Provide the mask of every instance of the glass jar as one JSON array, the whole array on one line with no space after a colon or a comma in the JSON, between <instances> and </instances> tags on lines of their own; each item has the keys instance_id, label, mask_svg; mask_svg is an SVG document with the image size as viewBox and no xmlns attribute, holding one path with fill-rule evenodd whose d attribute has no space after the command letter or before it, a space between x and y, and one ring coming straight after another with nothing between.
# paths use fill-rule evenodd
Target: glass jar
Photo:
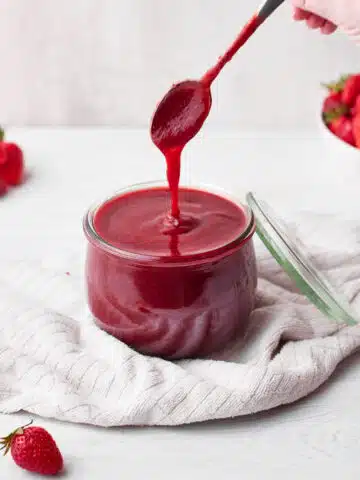
<instances>
[{"instance_id":1,"label":"glass jar","mask_svg":"<svg viewBox=\"0 0 360 480\"><path fill-rule=\"evenodd\" d=\"M255 230L255 222L252 210L227 194L212 187L191 187L191 189L215 194L237 205L245 213L246 223L240 235L224 246L205 255L178 256L163 258L137 254L117 248L99 235L94 224L95 215L105 203L129 193L152 189L166 184L150 183L129 186L89 210L84 219L84 231L88 241L86 268L86 281L89 307L96 323L99 327L141 353L171 359L202 357L222 348L236 336L245 334L254 305L257 282L256 260L252 238Z\"/></svg>"}]
</instances>

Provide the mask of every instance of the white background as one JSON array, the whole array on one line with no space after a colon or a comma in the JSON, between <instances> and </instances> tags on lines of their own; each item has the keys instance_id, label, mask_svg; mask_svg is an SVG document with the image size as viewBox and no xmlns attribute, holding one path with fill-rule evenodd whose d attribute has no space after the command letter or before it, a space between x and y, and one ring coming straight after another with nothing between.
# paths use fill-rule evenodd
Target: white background
<instances>
[{"instance_id":1,"label":"white background","mask_svg":"<svg viewBox=\"0 0 360 480\"><path fill-rule=\"evenodd\" d=\"M147 126L156 102L173 82L188 77L199 77L217 58L234 38L258 4L255 0L44 0L0 0L0 52L1 64L0 87L0 123L15 124L86 124L130 126ZM208 123L215 127L241 129L265 129L312 126L319 103L319 83L344 72L356 70L360 63L360 50L339 32L333 37L325 37L292 21L290 5L285 4L257 33L226 69L214 86L214 107Z\"/></svg>"}]
</instances>

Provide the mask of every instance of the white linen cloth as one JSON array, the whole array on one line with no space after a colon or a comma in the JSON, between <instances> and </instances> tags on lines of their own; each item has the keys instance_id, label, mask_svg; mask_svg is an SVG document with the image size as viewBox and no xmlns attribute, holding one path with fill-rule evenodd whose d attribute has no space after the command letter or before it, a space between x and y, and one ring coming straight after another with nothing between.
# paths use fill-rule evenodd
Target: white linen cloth
<instances>
[{"instance_id":1,"label":"white linen cloth","mask_svg":"<svg viewBox=\"0 0 360 480\"><path fill-rule=\"evenodd\" d=\"M97 328L92 322L86 306L82 275L82 257L74 254L67 259L36 262L1 262L0 277L0 412L7 413L23 410L41 416L108 427L119 425L175 425L249 414L292 402L310 393L327 380L339 363L360 346L360 326L341 326L326 318L294 289L292 282L261 245L257 245L259 280L256 308L252 314L250 334L244 346L239 340L210 359L171 362L141 355ZM360 246L357 229L345 220L309 215L298 220L317 263L336 282L358 311L360 307ZM316 233L321 223L321 236Z\"/></svg>"}]
</instances>

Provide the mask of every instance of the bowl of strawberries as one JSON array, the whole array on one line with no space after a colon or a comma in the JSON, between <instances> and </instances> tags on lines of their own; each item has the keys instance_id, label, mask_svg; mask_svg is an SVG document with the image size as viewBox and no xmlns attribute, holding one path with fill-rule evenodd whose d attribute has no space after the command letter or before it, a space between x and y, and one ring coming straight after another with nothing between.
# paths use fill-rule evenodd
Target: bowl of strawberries
<instances>
[{"instance_id":1,"label":"bowl of strawberries","mask_svg":"<svg viewBox=\"0 0 360 480\"><path fill-rule=\"evenodd\" d=\"M326 90L326 94L322 102L322 109L321 114L322 124L325 128L325 133L329 134L328 137L347 148L356 152L360 149L360 74L350 74L341 76L337 81L322 85Z\"/></svg>"},{"instance_id":2,"label":"bowl of strawberries","mask_svg":"<svg viewBox=\"0 0 360 480\"><path fill-rule=\"evenodd\" d=\"M326 169L334 183L339 182L344 184L349 178L350 181L360 177L360 74L354 74L342 75L335 81L322 85L325 90L325 94L322 98L322 102L320 124L321 131L325 140L326 154L323 159L326 164ZM352 181L353 185L359 182Z\"/></svg>"}]
</instances>

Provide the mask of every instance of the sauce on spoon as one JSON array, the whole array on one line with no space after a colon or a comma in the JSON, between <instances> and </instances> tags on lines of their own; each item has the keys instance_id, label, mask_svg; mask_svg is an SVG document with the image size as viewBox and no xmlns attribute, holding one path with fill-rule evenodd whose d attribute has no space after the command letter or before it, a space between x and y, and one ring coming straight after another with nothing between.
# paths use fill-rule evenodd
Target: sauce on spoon
<instances>
[{"instance_id":1,"label":"sauce on spoon","mask_svg":"<svg viewBox=\"0 0 360 480\"><path fill-rule=\"evenodd\" d=\"M253 34L263 21L256 13L251 19L225 53L212 68L207 71L201 80L187 80L174 85L163 98L157 107L151 123L151 137L153 142L165 156L167 167L167 177L171 195L171 215L174 225L180 225L181 221L178 198L181 161L181 153L188 142L198 133L209 114L211 108L212 100L210 87L225 65L229 62L239 49Z\"/></svg>"}]
</instances>

